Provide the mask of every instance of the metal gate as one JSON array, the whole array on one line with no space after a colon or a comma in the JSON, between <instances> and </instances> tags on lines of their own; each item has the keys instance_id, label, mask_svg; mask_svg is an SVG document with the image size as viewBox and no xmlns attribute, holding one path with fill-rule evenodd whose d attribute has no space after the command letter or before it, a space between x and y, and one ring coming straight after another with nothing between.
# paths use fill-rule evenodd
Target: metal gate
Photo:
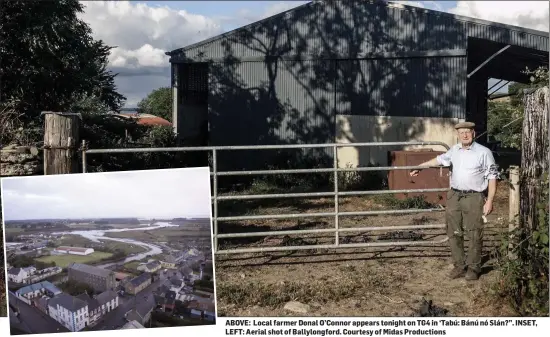
<instances>
[{"instance_id":1,"label":"metal gate","mask_svg":"<svg viewBox=\"0 0 550 337\"><path fill-rule=\"evenodd\" d=\"M402 166L338 168L337 148L348 147L418 146L441 146L448 150L449 146L442 142L429 142L415 141L413 142L382 142L333 144L277 145L188 147L101 149L83 149L82 154L83 173L87 173L87 155L92 154L136 153L155 152L180 152L207 151L212 153L211 175L213 179L212 211L214 254L230 254L321 249L408 246L431 244L438 245L446 242L448 238L430 241L400 241L388 242L340 243L339 234L345 232L363 232L389 230L434 229L444 229L446 224L431 224L400 226L339 228L339 218L345 216L361 216L391 214L393 215L415 213L442 212L445 208L384 210L368 211L344 212L339 211L339 197L407 193L447 192L449 188L428 189L353 191L338 192L338 172L354 171L359 172L374 171L409 170L420 168L417 166ZM330 168L302 169L260 170L248 171L217 171L217 154L221 151L297 149L326 148L333 148L334 165ZM334 173L334 190L329 192L294 193L218 196L218 176L240 176L261 175L322 173L320 172ZM307 197L334 197L334 212L293 214L259 215L222 217L218 217L218 201L229 200L251 200L281 198L304 198ZM239 221L254 220L311 218L313 217L334 217L335 225L330 229L288 230L261 232L218 234L218 221ZM230 249L218 250L218 239L251 237L314 234L318 233L334 233L334 243L302 246L283 246Z\"/></svg>"}]
</instances>

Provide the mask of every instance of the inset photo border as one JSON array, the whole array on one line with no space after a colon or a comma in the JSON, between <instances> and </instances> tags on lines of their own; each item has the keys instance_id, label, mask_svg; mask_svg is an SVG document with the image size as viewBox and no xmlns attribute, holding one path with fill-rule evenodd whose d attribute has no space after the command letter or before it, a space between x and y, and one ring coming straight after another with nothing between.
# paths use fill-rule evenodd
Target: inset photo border
<instances>
[{"instance_id":1,"label":"inset photo border","mask_svg":"<svg viewBox=\"0 0 550 337\"><path fill-rule=\"evenodd\" d=\"M2 207L4 234L6 282L8 290L8 314L11 334L33 334L146 328L212 325L216 323L217 312L213 250L210 174L209 167L2 178L1 183Z\"/></svg>"}]
</instances>

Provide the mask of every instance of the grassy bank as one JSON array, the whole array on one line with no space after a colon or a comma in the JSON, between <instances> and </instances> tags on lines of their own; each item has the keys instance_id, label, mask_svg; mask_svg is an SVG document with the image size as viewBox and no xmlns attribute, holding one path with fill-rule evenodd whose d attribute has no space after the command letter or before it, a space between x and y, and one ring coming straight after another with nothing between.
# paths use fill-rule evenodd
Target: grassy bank
<instances>
[{"instance_id":1,"label":"grassy bank","mask_svg":"<svg viewBox=\"0 0 550 337\"><path fill-rule=\"evenodd\" d=\"M63 255L57 255L45 256L35 259L41 262L48 263L55 262L56 266L64 268L68 266L72 262L79 263L90 264L101 261L103 259L110 258L114 254L105 252L96 252L86 256L72 255L67 254Z\"/></svg>"}]
</instances>

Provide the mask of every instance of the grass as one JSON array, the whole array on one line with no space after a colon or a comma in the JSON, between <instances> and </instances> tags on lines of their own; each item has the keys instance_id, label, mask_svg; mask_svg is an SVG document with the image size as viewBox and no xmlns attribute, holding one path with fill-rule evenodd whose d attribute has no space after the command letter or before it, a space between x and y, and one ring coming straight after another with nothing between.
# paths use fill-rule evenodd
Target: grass
<instances>
[{"instance_id":1,"label":"grass","mask_svg":"<svg viewBox=\"0 0 550 337\"><path fill-rule=\"evenodd\" d=\"M140 262L136 261L131 261L133 262L126 263L124 266L125 268L135 270L137 271L137 267L139 266Z\"/></svg>"},{"instance_id":2,"label":"grass","mask_svg":"<svg viewBox=\"0 0 550 337\"><path fill-rule=\"evenodd\" d=\"M383 294L388 288L387 277L381 274L372 273L361 275L357 273L345 273L341 271L342 275L337 284L323 280L309 280L309 282L287 281L289 282L257 282L257 280L244 281L237 283L217 282L217 297L226 304L231 304L242 307L251 306L256 306L276 308L283 305L289 301L298 301L304 303L309 303L314 301L323 303L334 302L348 298L353 298L360 294L366 294L375 291Z\"/></svg>"},{"instance_id":3,"label":"grass","mask_svg":"<svg viewBox=\"0 0 550 337\"><path fill-rule=\"evenodd\" d=\"M97 252L97 251L87 256L71 255L68 254L64 255L54 255L42 257L35 260L47 263L55 262L56 266L64 268L68 266L72 262L89 264L93 263L98 262L103 259L110 258L113 254L104 252Z\"/></svg>"},{"instance_id":4,"label":"grass","mask_svg":"<svg viewBox=\"0 0 550 337\"><path fill-rule=\"evenodd\" d=\"M163 228L161 229L150 230L144 231L138 231L116 232L105 233L105 236L115 238L129 238L137 240L162 241L169 241L173 240L177 238L200 237L210 237L210 231L185 230L178 228Z\"/></svg>"},{"instance_id":5,"label":"grass","mask_svg":"<svg viewBox=\"0 0 550 337\"><path fill-rule=\"evenodd\" d=\"M6 235L15 234L20 234L24 232L24 230L22 228L18 227L7 227L5 230Z\"/></svg>"}]
</instances>

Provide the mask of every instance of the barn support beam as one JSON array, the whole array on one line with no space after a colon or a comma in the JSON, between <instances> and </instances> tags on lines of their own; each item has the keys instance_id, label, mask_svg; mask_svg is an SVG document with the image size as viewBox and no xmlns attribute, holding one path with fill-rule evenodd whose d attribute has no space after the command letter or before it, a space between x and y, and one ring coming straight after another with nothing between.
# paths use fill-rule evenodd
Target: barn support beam
<instances>
[{"instance_id":1,"label":"barn support beam","mask_svg":"<svg viewBox=\"0 0 550 337\"><path fill-rule=\"evenodd\" d=\"M497 89L490 93L488 93L488 97L489 97L500 90L502 88L511 82L509 81L505 81L505 83L503 84ZM490 91L490 90L491 89L487 90Z\"/></svg>"},{"instance_id":2,"label":"barn support beam","mask_svg":"<svg viewBox=\"0 0 550 337\"><path fill-rule=\"evenodd\" d=\"M368 53L360 55L353 59L354 60L385 59L413 58L442 57L454 57L467 56L467 51L464 49L454 49L452 50L415 51L394 52L376 53ZM237 59L241 62L262 62L268 59L286 61L307 61L330 60L349 60L349 56L343 55L339 55L328 57L320 57L317 55L297 55L277 56L261 55L263 56L244 57L240 57ZM171 61L173 63L198 63L209 62L220 63L227 62L227 58L210 58L206 60L203 58L195 58L183 57L178 59L176 56L172 56Z\"/></svg>"},{"instance_id":3,"label":"barn support beam","mask_svg":"<svg viewBox=\"0 0 550 337\"><path fill-rule=\"evenodd\" d=\"M180 65L172 63L171 66L171 78L172 100L172 124L174 132L179 140L179 116L180 96L178 88L180 81L179 77L179 73Z\"/></svg>"},{"instance_id":4,"label":"barn support beam","mask_svg":"<svg viewBox=\"0 0 550 337\"><path fill-rule=\"evenodd\" d=\"M487 64L493 59L497 56L505 51L511 47L511 45L506 45L506 46L500 49L500 50L493 54L483 62L476 68L470 73L468 74L467 78L471 78L473 75Z\"/></svg>"}]
</instances>

